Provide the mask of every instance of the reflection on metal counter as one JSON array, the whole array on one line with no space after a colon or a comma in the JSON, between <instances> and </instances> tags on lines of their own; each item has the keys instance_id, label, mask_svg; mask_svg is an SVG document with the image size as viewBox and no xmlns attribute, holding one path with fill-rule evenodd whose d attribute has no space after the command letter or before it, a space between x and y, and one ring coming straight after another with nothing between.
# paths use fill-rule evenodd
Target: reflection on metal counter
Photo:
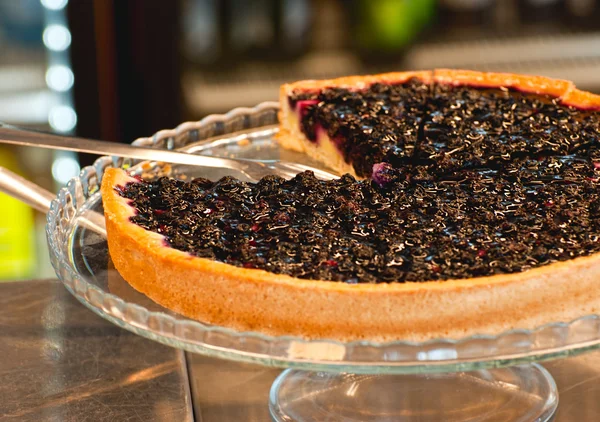
<instances>
[{"instance_id":1,"label":"reflection on metal counter","mask_svg":"<svg viewBox=\"0 0 600 422\"><path fill-rule=\"evenodd\" d=\"M60 283L53 281L29 281L25 282L0 284L0 380L0 420L31 421L58 421L65 422L86 420L97 421L193 421L184 354L179 351L139 337L103 320L76 302Z\"/></svg>"},{"instance_id":2,"label":"reflection on metal counter","mask_svg":"<svg viewBox=\"0 0 600 422\"><path fill-rule=\"evenodd\" d=\"M271 385L282 370L235 362L230 362L187 353L192 395L196 417L203 422L231 422L235 421L254 422L261 422L269 420L269 409L266 405ZM553 422L590 422L600 420L600 403L598 399L600 392L600 352L594 352L577 357L553 361L544 364L557 382L560 399L558 410ZM508 422L510 419L496 418L491 414L489 421Z\"/></svg>"}]
</instances>

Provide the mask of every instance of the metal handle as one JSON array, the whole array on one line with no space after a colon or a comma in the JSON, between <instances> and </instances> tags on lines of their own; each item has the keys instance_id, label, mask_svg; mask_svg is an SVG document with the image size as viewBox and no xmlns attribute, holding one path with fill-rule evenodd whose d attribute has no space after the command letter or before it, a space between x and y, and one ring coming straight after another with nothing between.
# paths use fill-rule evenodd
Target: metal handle
<instances>
[{"instance_id":1,"label":"metal handle","mask_svg":"<svg viewBox=\"0 0 600 422\"><path fill-rule=\"evenodd\" d=\"M168 150L135 146L134 145L103 141L45 133L17 127L0 122L0 143L24 146L56 149L112 156L128 157L145 160L158 161L216 168L227 168L243 172L252 165L244 160L237 160L225 158L190 154L174 150ZM262 127L249 132L241 133L245 136L262 133L272 127ZM236 132L229 135L236 136ZM215 137L216 140L223 137Z\"/></svg>"},{"instance_id":2,"label":"metal handle","mask_svg":"<svg viewBox=\"0 0 600 422\"><path fill-rule=\"evenodd\" d=\"M23 202L37 210L43 213L49 212L51 202L55 197L55 195L36 184L12 172L5 168L0 167L0 191L5 193Z\"/></svg>"},{"instance_id":3,"label":"metal handle","mask_svg":"<svg viewBox=\"0 0 600 422\"><path fill-rule=\"evenodd\" d=\"M46 214L49 211L51 202L56 196L47 190L7 169L0 166L0 192L3 192L21 201L39 211ZM79 217L79 222L82 226L95 232L106 238L105 220L103 215L92 211L87 211Z\"/></svg>"},{"instance_id":4,"label":"metal handle","mask_svg":"<svg viewBox=\"0 0 600 422\"><path fill-rule=\"evenodd\" d=\"M36 147L49 148L116 156L128 157L154 161L158 161L232 170L254 181L258 180L266 175L273 174L288 178L306 170L312 170L318 178L327 180L338 177L334 174L307 166L295 163L279 162L271 163L240 159L234 159L185 153L180 151L151 148L87 139L49 134L16 127L0 122L0 143ZM226 138L217 136L205 139L204 142L217 142L224 139L229 141L247 139L260 136L277 128L277 124L243 131L229 133Z\"/></svg>"}]
</instances>

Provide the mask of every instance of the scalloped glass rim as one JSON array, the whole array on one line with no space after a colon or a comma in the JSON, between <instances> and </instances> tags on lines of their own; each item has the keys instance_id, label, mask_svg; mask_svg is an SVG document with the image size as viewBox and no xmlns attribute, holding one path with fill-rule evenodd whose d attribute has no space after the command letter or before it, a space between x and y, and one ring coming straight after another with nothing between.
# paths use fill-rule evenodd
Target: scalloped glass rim
<instances>
[{"instance_id":1,"label":"scalloped glass rim","mask_svg":"<svg viewBox=\"0 0 600 422\"><path fill-rule=\"evenodd\" d=\"M569 322L550 323L532 330L511 330L498 335L476 335L460 339L434 339L423 342L396 341L384 343L366 341L342 342L331 340L310 340L289 336L274 337L255 332L238 332L228 328L208 325L178 315L152 311L107 292L85 279L69 261L69 243L77 217L99 198L98 188L104 170L111 165L139 171L138 161L118 158L101 157L91 166L86 167L59 192L48 213L46 230L52 265L65 286L79 301L99 315L121 327L161 343L193 352L240 361L252 362L270 366L293 367L314 370L346 371L356 373L397 373L459 371L505 366L566 356L600 347L600 315L588 315ZM148 138L137 139L133 144L170 149L196 145L205 138L276 123L278 103L266 102L251 108L237 108L224 115L211 115L198 122L186 122L171 130L163 130Z\"/></svg>"}]
</instances>

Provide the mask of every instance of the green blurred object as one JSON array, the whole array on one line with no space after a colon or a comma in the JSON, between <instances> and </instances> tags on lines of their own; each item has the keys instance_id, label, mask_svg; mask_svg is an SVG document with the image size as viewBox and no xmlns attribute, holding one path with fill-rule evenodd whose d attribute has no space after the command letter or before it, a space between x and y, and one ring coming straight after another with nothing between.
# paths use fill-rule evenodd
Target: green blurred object
<instances>
[{"instance_id":1,"label":"green blurred object","mask_svg":"<svg viewBox=\"0 0 600 422\"><path fill-rule=\"evenodd\" d=\"M437 0L412 0L418 5L416 6L419 11L419 19L422 29L430 24L431 24L435 17L436 13Z\"/></svg>"},{"instance_id":2,"label":"green blurred object","mask_svg":"<svg viewBox=\"0 0 600 422\"><path fill-rule=\"evenodd\" d=\"M4 193L0 193L0 280L10 280L31 277L35 271L36 255L34 237L35 239L34 226L35 228L34 212L30 207ZM0 147L0 165L19 174L18 166L13 151L5 147Z\"/></svg>"},{"instance_id":3,"label":"green blurred object","mask_svg":"<svg viewBox=\"0 0 600 422\"><path fill-rule=\"evenodd\" d=\"M379 56L395 56L404 52L417 38L422 31L432 20L435 14L436 0L356 0L354 9L356 26L356 38L357 46L363 55L368 57Z\"/></svg>"}]
</instances>

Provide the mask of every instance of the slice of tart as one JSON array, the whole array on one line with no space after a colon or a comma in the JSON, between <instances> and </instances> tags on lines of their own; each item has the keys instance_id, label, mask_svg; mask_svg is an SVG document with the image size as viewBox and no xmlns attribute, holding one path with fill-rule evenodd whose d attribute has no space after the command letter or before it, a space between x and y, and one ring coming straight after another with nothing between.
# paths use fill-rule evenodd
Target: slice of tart
<instances>
[{"instance_id":1,"label":"slice of tart","mask_svg":"<svg viewBox=\"0 0 600 422\"><path fill-rule=\"evenodd\" d=\"M509 161L516 157L538 154L546 155L571 154L584 144L593 144L598 141L600 125L599 115L591 110L598 107L597 97L576 90L570 82L538 77L465 71L437 70L432 72L409 72L319 81L302 81L282 86L280 97L281 109L279 142L283 147L303 151L341 173L347 172L362 178L371 176L374 164L386 162L396 167L408 162L430 163L445 169L475 167Z\"/></svg>"}]
</instances>

